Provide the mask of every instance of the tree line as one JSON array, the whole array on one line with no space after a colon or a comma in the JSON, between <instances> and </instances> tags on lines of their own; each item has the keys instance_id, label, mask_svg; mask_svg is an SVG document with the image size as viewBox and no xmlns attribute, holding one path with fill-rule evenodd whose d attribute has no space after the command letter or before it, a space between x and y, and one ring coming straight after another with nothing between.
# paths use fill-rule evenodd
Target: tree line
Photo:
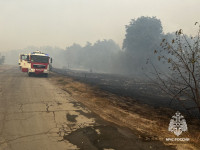
<instances>
[{"instance_id":1,"label":"tree line","mask_svg":"<svg viewBox=\"0 0 200 150\"><path fill-rule=\"evenodd\" d=\"M149 64L147 64L147 60L150 60L160 67L166 69L166 65L160 64L155 56L153 52L154 49L159 49L159 45L160 41L164 38L169 39L173 39L175 33L170 33L164 34L162 26L160 19L153 17L145 17L143 16L136 19L132 19L129 24L125 26L126 33L123 42L122 48L111 39L99 40L94 43L87 42L84 47L76 43L63 49L56 47L47 46L39 47L30 46L26 48L5 53L6 58L6 63L13 64L17 62L18 58L20 52L24 53L28 53L35 50L40 50L44 52L48 53L53 57L54 61L54 67L86 70L95 72L112 73L117 74L136 75L140 75L150 70Z\"/></svg>"}]
</instances>

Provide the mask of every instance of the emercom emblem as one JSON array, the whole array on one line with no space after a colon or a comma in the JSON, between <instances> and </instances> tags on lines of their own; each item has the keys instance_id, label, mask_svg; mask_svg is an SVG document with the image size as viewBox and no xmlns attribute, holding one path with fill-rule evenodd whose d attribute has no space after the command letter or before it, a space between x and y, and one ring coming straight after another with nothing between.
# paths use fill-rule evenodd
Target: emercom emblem
<instances>
[{"instance_id":1,"label":"emercom emblem","mask_svg":"<svg viewBox=\"0 0 200 150\"><path fill-rule=\"evenodd\" d=\"M177 111L173 117L172 115L172 117L169 124L168 131L172 132L177 136L181 135L183 131L184 131L184 132L188 130L187 126L186 121L179 111Z\"/></svg>"}]
</instances>

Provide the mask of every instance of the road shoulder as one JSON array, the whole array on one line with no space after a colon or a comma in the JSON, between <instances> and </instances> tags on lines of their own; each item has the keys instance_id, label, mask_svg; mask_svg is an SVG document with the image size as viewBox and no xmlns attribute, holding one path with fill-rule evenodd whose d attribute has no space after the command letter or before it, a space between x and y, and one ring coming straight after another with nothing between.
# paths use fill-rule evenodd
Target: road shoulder
<instances>
[{"instance_id":1,"label":"road shoulder","mask_svg":"<svg viewBox=\"0 0 200 150\"><path fill-rule=\"evenodd\" d=\"M191 120L189 126L192 130L189 132L183 134L184 137L188 137L191 141L188 143L171 143L164 141L168 137L176 137L172 133L167 130L168 129L169 121L174 111L169 109L163 108L155 109L147 105L143 105L139 104L134 100L130 98L125 97L121 97L99 89L90 85L77 81L71 78L53 73L49 80L53 81L54 83L66 92L72 97L79 101L93 112L105 120L122 127L128 128L137 136L139 140L152 143L156 141L160 141L166 145L176 147L176 149L197 149L199 146L198 140L199 141L198 136L200 133L197 126L199 124L198 120Z\"/></svg>"}]
</instances>

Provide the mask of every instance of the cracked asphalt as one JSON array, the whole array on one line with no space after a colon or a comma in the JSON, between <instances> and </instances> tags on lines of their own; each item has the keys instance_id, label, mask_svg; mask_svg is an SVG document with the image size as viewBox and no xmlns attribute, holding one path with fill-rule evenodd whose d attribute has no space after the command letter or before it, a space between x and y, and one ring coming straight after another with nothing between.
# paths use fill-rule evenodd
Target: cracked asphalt
<instances>
[{"instance_id":1,"label":"cracked asphalt","mask_svg":"<svg viewBox=\"0 0 200 150\"><path fill-rule=\"evenodd\" d=\"M52 83L51 80L43 77L28 77L26 73L22 73L17 67L5 65L0 66L0 150L65 150L84 149L88 150L93 149L130 149L172 149L165 146L160 142L158 141L147 142L141 141L129 130L112 124L101 119L73 98L67 93Z\"/></svg>"}]
</instances>

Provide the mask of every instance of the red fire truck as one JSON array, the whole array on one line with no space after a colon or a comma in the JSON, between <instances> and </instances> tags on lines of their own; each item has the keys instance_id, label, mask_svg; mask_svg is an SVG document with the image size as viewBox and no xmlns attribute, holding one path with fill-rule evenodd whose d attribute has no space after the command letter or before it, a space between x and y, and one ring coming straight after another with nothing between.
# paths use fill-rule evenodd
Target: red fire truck
<instances>
[{"instance_id":1,"label":"red fire truck","mask_svg":"<svg viewBox=\"0 0 200 150\"><path fill-rule=\"evenodd\" d=\"M35 75L33 74L39 75L37 74L42 74L47 77L48 77L49 71L52 65L52 58L50 58L48 54L43 53L39 51L37 51L27 54L27 56L26 61L24 66L26 67L21 69L23 70L21 71L29 73L28 74L28 76Z\"/></svg>"}]
</instances>

